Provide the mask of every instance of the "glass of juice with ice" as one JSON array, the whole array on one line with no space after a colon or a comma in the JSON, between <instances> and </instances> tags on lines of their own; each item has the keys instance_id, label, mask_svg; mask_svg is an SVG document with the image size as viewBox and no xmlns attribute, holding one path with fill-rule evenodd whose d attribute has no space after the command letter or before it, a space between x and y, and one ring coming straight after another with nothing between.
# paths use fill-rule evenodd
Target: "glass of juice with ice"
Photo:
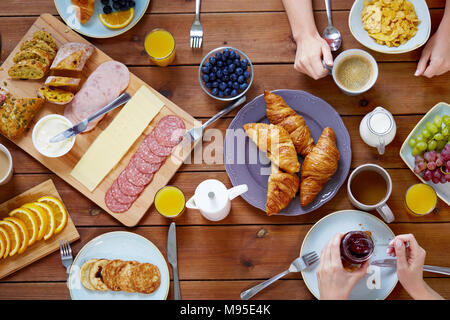
<instances>
[{"instance_id":1,"label":"glass of juice with ice","mask_svg":"<svg viewBox=\"0 0 450 320\"><path fill-rule=\"evenodd\" d=\"M159 66L167 66L173 62L175 58L175 41L171 33L164 29L159 28L153 30L146 36L144 45L147 53L150 57L153 62Z\"/></svg>"},{"instance_id":2,"label":"glass of juice with ice","mask_svg":"<svg viewBox=\"0 0 450 320\"><path fill-rule=\"evenodd\" d=\"M432 212L436 208L437 202L437 196L435 191L432 187L428 185L423 183L419 183L411 186L407 191L405 197L405 205L409 213L415 216L421 216L426 215Z\"/></svg>"},{"instance_id":3,"label":"glass of juice with ice","mask_svg":"<svg viewBox=\"0 0 450 320\"><path fill-rule=\"evenodd\" d=\"M154 202L156 210L163 216L169 218L175 218L181 216L185 209L185 205L186 201L183 192L178 188L174 186L165 186L156 193Z\"/></svg>"}]
</instances>

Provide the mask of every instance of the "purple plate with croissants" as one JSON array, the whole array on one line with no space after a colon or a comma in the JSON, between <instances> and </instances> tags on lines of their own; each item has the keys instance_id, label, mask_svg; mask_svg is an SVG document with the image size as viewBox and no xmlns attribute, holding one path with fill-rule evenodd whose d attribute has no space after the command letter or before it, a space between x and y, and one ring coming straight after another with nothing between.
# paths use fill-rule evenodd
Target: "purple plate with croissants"
<instances>
[{"instance_id":1,"label":"purple plate with croissants","mask_svg":"<svg viewBox=\"0 0 450 320\"><path fill-rule=\"evenodd\" d=\"M338 113L327 102L304 91L281 89L283 90L266 91L244 106L233 119L227 131L224 145L225 167L233 186L248 184L248 191L241 196L250 204L270 215L299 215L314 211L333 198L345 181L350 168L352 152L349 133Z\"/></svg>"}]
</instances>

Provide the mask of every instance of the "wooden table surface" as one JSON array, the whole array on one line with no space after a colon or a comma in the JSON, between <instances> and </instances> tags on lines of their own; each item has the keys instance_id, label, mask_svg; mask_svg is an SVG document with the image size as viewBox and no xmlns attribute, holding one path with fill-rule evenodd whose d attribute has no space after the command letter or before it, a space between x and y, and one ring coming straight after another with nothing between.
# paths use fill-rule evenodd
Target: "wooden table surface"
<instances>
[{"instance_id":1,"label":"wooden table surface","mask_svg":"<svg viewBox=\"0 0 450 320\"><path fill-rule=\"evenodd\" d=\"M201 91L197 76L199 61L208 51L219 46L228 45L242 49L254 63L256 77L247 97L249 101L267 89L299 89L307 91L325 100L339 112L350 133L353 153L352 169L364 163L376 163L387 169L393 180L393 193L388 203L397 218L390 226L396 234L413 233L427 252L426 265L450 266L450 211L447 205L439 200L436 213L423 217L412 217L404 210L403 201L406 188L419 181L401 160L398 154L401 144L424 113L440 101L450 102L450 73L431 79L413 76L422 49L400 55L387 55L369 51L378 60L380 73L377 83L370 91L356 97L345 96L333 83L330 77L315 81L294 71L293 64L296 48L281 0L203 0L201 19L205 34L202 50L193 52L189 46L189 30L193 20L195 1L175 0L152 0L146 14L136 26L124 34L112 39L88 39L113 58L128 65L130 70L202 122L219 111L224 104L211 99ZM176 221L181 292L184 299L238 299L241 291L284 270L298 254L305 235L314 223L333 211L352 208L344 186L331 201L315 212L297 217L272 216L268 217L239 198L233 201L230 216L218 223L207 222L197 211L189 210ZM152 207L136 228L127 228L99 209L85 197L5 138L0 137L0 141L13 153L15 174L13 180L0 188L0 203L49 178L53 179L82 238L71 246L75 254L92 238L109 231L124 230L138 233L148 238L166 255L166 245L169 220L158 215ZM61 264L59 253L56 252L0 281L0 299L69 299L65 271ZM2 38L2 60L8 55L38 16L44 12L58 16L52 0L10 0L0 2L0 30ZM391 111L397 123L397 135L382 157L364 144L359 135L359 124L363 116L380 105ZM173 33L177 44L177 55L173 66L162 68L152 65L145 53L143 45L145 34L156 27L166 28ZM205 179L216 178L231 186L223 164L185 164L170 183L181 188L188 198L192 196L196 186ZM259 294L255 299L314 299L297 273L286 277ZM334 0L333 22L343 35L342 50L363 47L350 35L347 20L353 0ZM426 282L444 297L450 298L450 278L425 272ZM428 0L434 33L442 17L445 0ZM314 0L316 23L320 31L327 25L324 1ZM388 299L410 299L409 294L398 284ZM232 114L212 125L224 133L232 118ZM168 298L173 298L172 286Z\"/></svg>"}]
</instances>

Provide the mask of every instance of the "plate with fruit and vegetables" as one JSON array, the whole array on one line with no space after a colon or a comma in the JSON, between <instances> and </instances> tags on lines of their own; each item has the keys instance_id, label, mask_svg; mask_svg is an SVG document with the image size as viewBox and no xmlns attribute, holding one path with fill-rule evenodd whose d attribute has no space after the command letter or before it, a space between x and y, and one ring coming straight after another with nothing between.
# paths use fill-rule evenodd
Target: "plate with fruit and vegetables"
<instances>
[{"instance_id":1,"label":"plate with fruit and vegetables","mask_svg":"<svg viewBox=\"0 0 450 320\"><path fill-rule=\"evenodd\" d=\"M411 132L403 144L400 151L400 155L402 159L421 181L433 187L439 197L448 205L450 205L450 121L450 105L441 101L431 109L419 122Z\"/></svg>"},{"instance_id":2,"label":"plate with fruit and vegetables","mask_svg":"<svg viewBox=\"0 0 450 320\"><path fill-rule=\"evenodd\" d=\"M151 0L91 0L87 1L73 0L54 0L58 13L64 21L70 28L83 35L95 38L108 38L117 36L131 29L144 15ZM80 15L77 13L80 11L84 13Z\"/></svg>"}]
</instances>

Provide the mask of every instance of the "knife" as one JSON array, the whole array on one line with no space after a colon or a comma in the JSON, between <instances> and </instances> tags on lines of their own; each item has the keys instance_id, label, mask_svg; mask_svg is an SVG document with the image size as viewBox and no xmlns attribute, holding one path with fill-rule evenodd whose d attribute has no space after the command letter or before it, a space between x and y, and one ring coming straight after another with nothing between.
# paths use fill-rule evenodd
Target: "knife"
<instances>
[{"instance_id":1,"label":"knife","mask_svg":"<svg viewBox=\"0 0 450 320\"><path fill-rule=\"evenodd\" d=\"M370 264L373 265L381 267L385 267L396 268L397 263L397 259L384 259L380 260L376 260L371 262ZM450 275L450 268L434 266L427 265L423 265L423 270L429 272Z\"/></svg>"},{"instance_id":2,"label":"knife","mask_svg":"<svg viewBox=\"0 0 450 320\"><path fill-rule=\"evenodd\" d=\"M167 253L169 262L172 266L173 271L174 287L174 299L177 300L181 300L181 296L180 291L178 275L177 256L176 232L176 226L174 222L173 221L170 225L168 235Z\"/></svg>"},{"instance_id":3,"label":"knife","mask_svg":"<svg viewBox=\"0 0 450 320\"><path fill-rule=\"evenodd\" d=\"M101 109L94 114L87 118L82 121L76 125L60 133L53 137L49 141L53 143L59 142L68 139L73 136L77 135L85 130L90 122L96 119L110 111L129 101L131 97L128 93L125 92Z\"/></svg>"}]
</instances>

